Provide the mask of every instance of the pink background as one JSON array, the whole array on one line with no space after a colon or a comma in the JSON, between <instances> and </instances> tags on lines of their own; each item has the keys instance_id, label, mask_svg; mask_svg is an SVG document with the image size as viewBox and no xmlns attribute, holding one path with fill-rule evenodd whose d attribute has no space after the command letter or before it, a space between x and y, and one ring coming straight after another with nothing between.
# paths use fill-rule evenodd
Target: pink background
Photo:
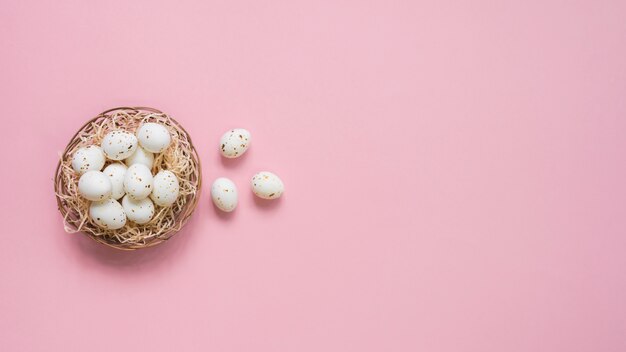
<instances>
[{"instance_id":1,"label":"pink background","mask_svg":"<svg viewBox=\"0 0 626 352\"><path fill-rule=\"evenodd\" d=\"M626 351L626 1L193 1L1 1L0 11L0 68L2 185L0 267L0 351ZM130 253L112 251L80 235L64 234L54 198L52 178L58 155L77 128L100 111L120 105L149 105L170 113L190 130L203 162L205 187L196 213L186 229L172 241L156 249ZM284 198L271 204L255 201L247 184L253 173L266 168L282 176L287 188ZM240 190L240 206L233 215L220 215L210 203L208 185L220 175L234 179ZM252 147L246 156L233 162L220 159L217 144L222 131L239 125L252 131Z\"/></svg>"}]
</instances>

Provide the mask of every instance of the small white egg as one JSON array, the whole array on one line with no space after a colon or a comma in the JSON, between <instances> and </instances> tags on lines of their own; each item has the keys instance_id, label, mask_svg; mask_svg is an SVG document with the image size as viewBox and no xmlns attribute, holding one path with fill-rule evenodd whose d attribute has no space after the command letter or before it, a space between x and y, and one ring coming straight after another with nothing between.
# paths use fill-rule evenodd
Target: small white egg
<instances>
[{"instance_id":1,"label":"small white egg","mask_svg":"<svg viewBox=\"0 0 626 352\"><path fill-rule=\"evenodd\" d=\"M113 230L119 229L125 225L127 217L121 204L117 201L109 198L101 201L91 203L89 210L90 217L101 228Z\"/></svg>"},{"instance_id":2,"label":"small white egg","mask_svg":"<svg viewBox=\"0 0 626 352\"><path fill-rule=\"evenodd\" d=\"M216 207L225 212L229 212L233 211L236 207L238 203L238 194L236 186L230 179L224 178L223 177L215 180L212 185L211 192L211 196L212 200Z\"/></svg>"},{"instance_id":3,"label":"small white egg","mask_svg":"<svg viewBox=\"0 0 626 352\"><path fill-rule=\"evenodd\" d=\"M134 164L127 168L124 180L124 190L133 200L140 200L146 198L151 193L153 185L153 177L150 170L144 164Z\"/></svg>"},{"instance_id":4,"label":"small white egg","mask_svg":"<svg viewBox=\"0 0 626 352\"><path fill-rule=\"evenodd\" d=\"M240 128L236 128L224 133L220 140L220 150L223 156L227 158L236 158L244 154L247 150L249 146L251 136L249 131L245 129Z\"/></svg>"},{"instance_id":5,"label":"small white egg","mask_svg":"<svg viewBox=\"0 0 626 352\"><path fill-rule=\"evenodd\" d=\"M141 200L134 200L127 195L122 199L122 205L125 213L128 219L138 224L144 224L150 221L154 215L155 211L154 210L155 208L153 203L150 198L146 198Z\"/></svg>"},{"instance_id":6,"label":"small white egg","mask_svg":"<svg viewBox=\"0 0 626 352\"><path fill-rule=\"evenodd\" d=\"M120 130L118 131L114 131L107 133L103 139L101 146L106 156L112 160L121 160L128 157L134 153L138 145L137 138L133 134Z\"/></svg>"},{"instance_id":7,"label":"small white egg","mask_svg":"<svg viewBox=\"0 0 626 352\"><path fill-rule=\"evenodd\" d=\"M163 151L169 146L171 141L171 137L169 132L166 127L160 124L154 123L144 123L137 131L137 137L142 147L149 152L158 153Z\"/></svg>"},{"instance_id":8,"label":"small white egg","mask_svg":"<svg viewBox=\"0 0 626 352\"><path fill-rule=\"evenodd\" d=\"M161 170L154 178L154 186L152 191L151 198L157 205L162 206L169 206L173 204L176 200L179 194L179 182L175 174L170 171L166 170Z\"/></svg>"},{"instance_id":9,"label":"small white egg","mask_svg":"<svg viewBox=\"0 0 626 352\"><path fill-rule=\"evenodd\" d=\"M112 192L112 185L110 180L102 171L88 171L81 176L78 183L78 191L81 196L91 201L98 201L106 199L110 197Z\"/></svg>"},{"instance_id":10,"label":"small white egg","mask_svg":"<svg viewBox=\"0 0 626 352\"><path fill-rule=\"evenodd\" d=\"M257 196L264 199L275 199L280 198L284 191L284 185L278 176L270 172L262 171L253 176L251 183L252 187L253 193Z\"/></svg>"},{"instance_id":11,"label":"small white egg","mask_svg":"<svg viewBox=\"0 0 626 352\"><path fill-rule=\"evenodd\" d=\"M138 147L132 155L125 159L126 166L130 166L134 164L142 164L146 165L150 169L152 169L154 161L154 154L145 150L141 147Z\"/></svg>"},{"instance_id":12,"label":"small white egg","mask_svg":"<svg viewBox=\"0 0 626 352\"><path fill-rule=\"evenodd\" d=\"M77 173L82 174L88 171L97 171L101 170L104 165L105 161L105 156L102 150L99 146L91 145L93 146L84 147L79 149L74 153L72 161L72 167Z\"/></svg>"},{"instance_id":13,"label":"small white egg","mask_svg":"<svg viewBox=\"0 0 626 352\"><path fill-rule=\"evenodd\" d=\"M111 198L115 199L119 199L124 196L125 192L123 183L127 169L126 165L116 162L107 166L102 172L109 178L111 182L112 188Z\"/></svg>"}]
</instances>

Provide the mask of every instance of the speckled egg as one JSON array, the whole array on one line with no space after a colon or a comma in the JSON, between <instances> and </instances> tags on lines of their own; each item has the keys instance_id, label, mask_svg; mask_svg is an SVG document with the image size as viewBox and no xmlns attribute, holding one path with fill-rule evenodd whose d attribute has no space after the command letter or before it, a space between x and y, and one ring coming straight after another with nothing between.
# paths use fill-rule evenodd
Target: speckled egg
<instances>
[{"instance_id":1,"label":"speckled egg","mask_svg":"<svg viewBox=\"0 0 626 352\"><path fill-rule=\"evenodd\" d=\"M134 164L127 168L124 180L124 190L133 200L142 200L149 196L152 190L153 184L153 177L150 170L144 164Z\"/></svg>"},{"instance_id":2,"label":"speckled egg","mask_svg":"<svg viewBox=\"0 0 626 352\"><path fill-rule=\"evenodd\" d=\"M93 146L84 147L77 150L74 154L72 160L72 167L77 173L82 174L88 171L100 171L105 163L105 156L101 148L98 146L93 145Z\"/></svg>"},{"instance_id":3,"label":"speckled egg","mask_svg":"<svg viewBox=\"0 0 626 352\"><path fill-rule=\"evenodd\" d=\"M134 200L127 195L122 199L122 206L127 217L131 221L137 224L144 224L150 221L154 215L155 211L154 205L150 198L146 198L141 200Z\"/></svg>"},{"instance_id":4,"label":"speckled egg","mask_svg":"<svg viewBox=\"0 0 626 352\"><path fill-rule=\"evenodd\" d=\"M213 183L211 189L211 197L214 204L217 208L225 212L229 212L233 211L236 207L238 203L238 194L236 186L230 179L224 178L217 178Z\"/></svg>"},{"instance_id":5,"label":"speckled egg","mask_svg":"<svg viewBox=\"0 0 626 352\"><path fill-rule=\"evenodd\" d=\"M169 206L173 204L176 200L179 194L179 182L175 174L170 171L166 170L161 170L154 178L154 185L152 193L150 196L155 203L160 206Z\"/></svg>"},{"instance_id":6,"label":"speckled egg","mask_svg":"<svg viewBox=\"0 0 626 352\"><path fill-rule=\"evenodd\" d=\"M119 199L124 196L125 192L123 183L127 169L126 165L116 162L107 166L102 172L109 178L111 182L112 188L111 198L115 199Z\"/></svg>"},{"instance_id":7,"label":"speckled egg","mask_svg":"<svg viewBox=\"0 0 626 352\"><path fill-rule=\"evenodd\" d=\"M220 140L220 150L223 156L227 158L236 158L244 154L247 150L249 146L251 136L249 131L245 129L240 128L236 128L224 133Z\"/></svg>"},{"instance_id":8,"label":"speckled egg","mask_svg":"<svg viewBox=\"0 0 626 352\"><path fill-rule=\"evenodd\" d=\"M91 203L89 210L89 214L92 220L100 227L106 229L115 230L123 227L126 223L127 217L121 204L117 201L109 198L104 200Z\"/></svg>"},{"instance_id":9,"label":"speckled egg","mask_svg":"<svg viewBox=\"0 0 626 352\"><path fill-rule=\"evenodd\" d=\"M275 199L280 198L284 191L284 185L280 178L276 175L270 172L262 171L253 176L251 182L253 193L257 196L264 199Z\"/></svg>"},{"instance_id":10,"label":"speckled egg","mask_svg":"<svg viewBox=\"0 0 626 352\"><path fill-rule=\"evenodd\" d=\"M78 183L78 191L81 196L90 201L98 201L106 199L110 197L112 192L112 185L110 180L102 171L88 171L81 176Z\"/></svg>"},{"instance_id":11,"label":"speckled egg","mask_svg":"<svg viewBox=\"0 0 626 352\"><path fill-rule=\"evenodd\" d=\"M101 146L107 158L114 160L122 160L132 155L135 151L138 145L137 137L132 134L125 131L113 131L106 134L101 144Z\"/></svg>"},{"instance_id":12,"label":"speckled egg","mask_svg":"<svg viewBox=\"0 0 626 352\"><path fill-rule=\"evenodd\" d=\"M138 147L132 155L125 159L126 166L130 166L134 164L143 164L150 169L152 169L154 161L154 154L145 150L141 147Z\"/></svg>"},{"instance_id":13,"label":"speckled egg","mask_svg":"<svg viewBox=\"0 0 626 352\"><path fill-rule=\"evenodd\" d=\"M137 131L137 137L142 147L147 151L154 153L158 153L163 151L169 146L171 141L171 137L169 132L166 127L160 124L154 123L144 123Z\"/></svg>"}]
</instances>

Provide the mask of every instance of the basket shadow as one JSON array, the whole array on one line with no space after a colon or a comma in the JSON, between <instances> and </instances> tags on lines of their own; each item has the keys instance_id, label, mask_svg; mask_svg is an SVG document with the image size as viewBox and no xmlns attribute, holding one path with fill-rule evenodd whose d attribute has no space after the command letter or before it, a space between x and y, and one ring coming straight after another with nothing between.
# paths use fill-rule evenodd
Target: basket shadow
<instances>
[{"instance_id":1,"label":"basket shadow","mask_svg":"<svg viewBox=\"0 0 626 352\"><path fill-rule=\"evenodd\" d=\"M110 268L117 268L127 273L132 272L132 269L143 272L147 269L154 270L175 259L187 246L192 237L193 229L196 223L196 217L192 216L182 230L169 240L153 247L129 251L119 250L108 247L95 241L83 236L74 242L80 250L87 257L86 260L93 260Z\"/></svg>"}]
</instances>

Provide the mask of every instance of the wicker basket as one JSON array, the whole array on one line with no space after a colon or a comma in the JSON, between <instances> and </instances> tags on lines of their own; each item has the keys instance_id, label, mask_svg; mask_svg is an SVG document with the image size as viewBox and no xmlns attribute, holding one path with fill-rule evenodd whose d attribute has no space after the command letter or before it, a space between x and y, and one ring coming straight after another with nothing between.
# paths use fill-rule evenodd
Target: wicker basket
<instances>
[{"instance_id":1,"label":"wicker basket","mask_svg":"<svg viewBox=\"0 0 626 352\"><path fill-rule=\"evenodd\" d=\"M55 192L59 210L63 216L66 232L81 232L96 241L113 248L124 250L133 250L155 246L171 238L183 227L197 206L201 185L201 171L200 160L188 134L180 124L167 115L156 109L144 107L122 107L104 111L81 127L72 138L62 154L55 173ZM84 210L89 203L75 193L79 176L71 168L72 155L78 148L99 143L102 136L111 130L123 128L131 132L143 122L157 122L166 126L177 144L169 147L176 148L178 170L174 171L181 183L181 193L176 203L169 207L163 208L156 206L156 214L152 221L144 225L139 225L129 222L119 230L103 230L89 219ZM162 158L155 155L155 164L152 170L155 173L170 166L164 154Z\"/></svg>"}]
</instances>

